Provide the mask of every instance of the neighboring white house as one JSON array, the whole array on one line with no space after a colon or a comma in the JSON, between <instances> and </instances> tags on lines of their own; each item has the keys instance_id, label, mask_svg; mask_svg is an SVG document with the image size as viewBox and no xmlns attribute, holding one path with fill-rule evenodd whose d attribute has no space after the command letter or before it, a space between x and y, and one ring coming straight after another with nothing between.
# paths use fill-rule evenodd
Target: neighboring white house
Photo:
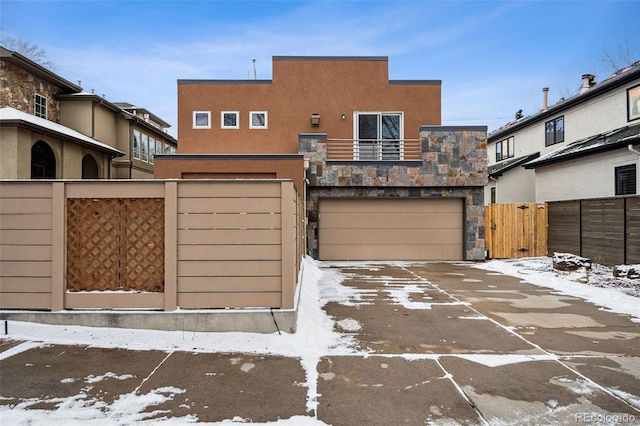
<instances>
[{"instance_id":1,"label":"neighboring white house","mask_svg":"<svg viewBox=\"0 0 640 426\"><path fill-rule=\"evenodd\" d=\"M518 119L493 132L488 136L489 182L485 189L485 204L498 203L540 202L637 194L639 176L640 158L640 144L640 60L597 84L593 75L587 74L583 76L583 84L579 94L567 99L562 99L554 105L547 106L548 88L543 88L543 109L530 116Z\"/></svg>"}]
</instances>

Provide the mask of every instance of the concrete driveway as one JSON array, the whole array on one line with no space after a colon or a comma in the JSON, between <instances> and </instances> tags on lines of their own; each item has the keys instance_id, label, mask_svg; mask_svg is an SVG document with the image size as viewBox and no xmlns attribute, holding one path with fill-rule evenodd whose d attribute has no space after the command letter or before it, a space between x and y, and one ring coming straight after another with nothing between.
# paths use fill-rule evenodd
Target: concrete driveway
<instances>
[{"instance_id":1,"label":"concrete driveway","mask_svg":"<svg viewBox=\"0 0 640 426\"><path fill-rule=\"evenodd\" d=\"M171 419L177 422L217 422L233 420L257 423L355 425L451 425L640 424L640 324L623 315L606 312L587 302L462 263L365 264L329 263L324 265L345 275L343 286L349 296L324 305L339 331L353 335L360 350L352 354L319 356L315 379L307 377L300 358L245 354L197 353L103 349L87 346L37 346L0 360L0 419L17 419L29 423L28 410L48 410L52 413L78 400L77 395L108 412L108 424L128 424L143 420ZM123 400L135 401L156 397L154 404L141 404L139 411L123 408ZM23 343L4 339L0 348L2 352ZM17 407L26 407L22 417L6 414ZM317 388L311 392L307 388L312 381Z\"/></svg>"}]
</instances>

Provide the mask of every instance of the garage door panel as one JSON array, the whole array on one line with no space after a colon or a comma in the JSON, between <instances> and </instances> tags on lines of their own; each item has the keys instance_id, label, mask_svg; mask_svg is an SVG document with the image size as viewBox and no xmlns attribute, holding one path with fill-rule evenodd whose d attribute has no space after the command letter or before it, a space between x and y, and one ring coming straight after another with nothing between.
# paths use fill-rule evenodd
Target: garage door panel
<instances>
[{"instance_id":1,"label":"garage door panel","mask_svg":"<svg viewBox=\"0 0 640 426\"><path fill-rule=\"evenodd\" d=\"M461 200L456 198L446 199L443 199L363 199L341 200L329 199L321 200L320 203L327 201L323 207L323 213L336 212L349 212L354 210L374 212L388 212L392 213L411 212L419 213L432 212L460 212Z\"/></svg>"},{"instance_id":2,"label":"garage door panel","mask_svg":"<svg viewBox=\"0 0 640 426\"><path fill-rule=\"evenodd\" d=\"M459 211L445 214L429 212L425 213L411 213L402 212L392 213L370 212L366 213L360 212L350 212L338 213L340 212L323 213L321 227L324 228L377 228L381 227L394 228L438 228L449 226L454 221L458 227L462 222L462 213Z\"/></svg>"},{"instance_id":3,"label":"garage door panel","mask_svg":"<svg viewBox=\"0 0 640 426\"><path fill-rule=\"evenodd\" d=\"M462 244L462 231L458 228L432 229L325 229L321 228L319 235L320 239L324 241L329 241L333 244L409 244L426 245L439 243Z\"/></svg>"},{"instance_id":4,"label":"garage door panel","mask_svg":"<svg viewBox=\"0 0 640 426\"><path fill-rule=\"evenodd\" d=\"M462 254L460 245L454 244L436 244L430 245L409 247L405 245L338 245L328 244L323 246L322 255L322 260L342 260L346 261L353 260L399 260L396 254L400 253L404 254L401 260L445 260L460 259Z\"/></svg>"},{"instance_id":5,"label":"garage door panel","mask_svg":"<svg viewBox=\"0 0 640 426\"><path fill-rule=\"evenodd\" d=\"M459 199L321 199L319 205L319 256L323 260L463 260L464 230L463 200Z\"/></svg>"}]
</instances>

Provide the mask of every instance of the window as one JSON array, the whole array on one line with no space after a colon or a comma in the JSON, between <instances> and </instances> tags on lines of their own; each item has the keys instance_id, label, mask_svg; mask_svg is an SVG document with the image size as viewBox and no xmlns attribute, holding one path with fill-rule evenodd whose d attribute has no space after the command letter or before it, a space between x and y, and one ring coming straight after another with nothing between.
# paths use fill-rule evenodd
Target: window
<instances>
[{"instance_id":1,"label":"window","mask_svg":"<svg viewBox=\"0 0 640 426\"><path fill-rule=\"evenodd\" d=\"M140 159L140 150L141 136L140 131L134 129L133 134L133 157L136 159Z\"/></svg>"},{"instance_id":2,"label":"window","mask_svg":"<svg viewBox=\"0 0 640 426\"><path fill-rule=\"evenodd\" d=\"M403 160L403 117L402 113L357 113L354 149L354 160Z\"/></svg>"},{"instance_id":3,"label":"window","mask_svg":"<svg viewBox=\"0 0 640 426\"><path fill-rule=\"evenodd\" d=\"M148 135L144 134L142 134L141 143L141 155L142 153L141 160L147 162L148 162Z\"/></svg>"},{"instance_id":4,"label":"window","mask_svg":"<svg viewBox=\"0 0 640 426\"><path fill-rule=\"evenodd\" d=\"M490 194L491 205L496 203L496 187L491 187Z\"/></svg>"},{"instance_id":5,"label":"window","mask_svg":"<svg viewBox=\"0 0 640 426\"><path fill-rule=\"evenodd\" d=\"M149 137L149 163L153 164L154 163L155 155L155 142L156 144L155 138L151 137Z\"/></svg>"},{"instance_id":6,"label":"window","mask_svg":"<svg viewBox=\"0 0 640 426\"><path fill-rule=\"evenodd\" d=\"M510 137L496 143L496 161L500 161L506 159L514 157L514 137Z\"/></svg>"},{"instance_id":7,"label":"window","mask_svg":"<svg viewBox=\"0 0 640 426\"><path fill-rule=\"evenodd\" d=\"M54 153L50 146L43 141L38 141L31 147L31 179L56 179L56 162Z\"/></svg>"},{"instance_id":8,"label":"window","mask_svg":"<svg viewBox=\"0 0 640 426\"><path fill-rule=\"evenodd\" d=\"M162 154L163 153L163 149L162 145L163 145L161 140L156 140L155 147L156 145L156 155Z\"/></svg>"},{"instance_id":9,"label":"window","mask_svg":"<svg viewBox=\"0 0 640 426\"><path fill-rule=\"evenodd\" d=\"M636 195L636 164L631 165L615 167L615 195Z\"/></svg>"},{"instance_id":10,"label":"window","mask_svg":"<svg viewBox=\"0 0 640 426\"><path fill-rule=\"evenodd\" d=\"M38 94L34 94L34 116L42 118L47 119L47 98Z\"/></svg>"},{"instance_id":11,"label":"window","mask_svg":"<svg viewBox=\"0 0 640 426\"><path fill-rule=\"evenodd\" d=\"M193 111L193 129L207 129L211 128L210 111Z\"/></svg>"},{"instance_id":12,"label":"window","mask_svg":"<svg viewBox=\"0 0 640 426\"><path fill-rule=\"evenodd\" d=\"M550 146L564 141L564 116L552 120L545 122L545 146Z\"/></svg>"},{"instance_id":13,"label":"window","mask_svg":"<svg viewBox=\"0 0 640 426\"><path fill-rule=\"evenodd\" d=\"M239 111L221 111L221 129L239 129Z\"/></svg>"},{"instance_id":14,"label":"window","mask_svg":"<svg viewBox=\"0 0 640 426\"><path fill-rule=\"evenodd\" d=\"M268 129L268 123L267 112L263 111L251 111L249 114L249 121L251 129Z\"/></svg>"}]
</instances>

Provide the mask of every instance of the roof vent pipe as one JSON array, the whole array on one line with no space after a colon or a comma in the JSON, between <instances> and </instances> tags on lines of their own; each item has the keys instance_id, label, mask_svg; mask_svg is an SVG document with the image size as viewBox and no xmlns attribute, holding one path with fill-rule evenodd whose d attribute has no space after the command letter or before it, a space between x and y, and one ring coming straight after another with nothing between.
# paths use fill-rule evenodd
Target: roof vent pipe
<instances>
[{"instance_id":1,"label":"roof vent pipe","mask_svg":"<svg viewBox=\"0 0 640 426\"><path fill-rule=\"evenodd\" d=\"M591 74L583 74L582 77L583 84L580 90L580 94L581 94L587 91L593 86L596 84L595 79L595 75Z\"/></svg>"},{"instance_id":2,"label":"roof vent pipe","mask_svg":"<svg viewBox=\"0 0 640 426\"><path fill-rule=\"evenodd\" d=\"M546 112L548 109L548 96L549 88L547 87L545 87L542 89L543 93L543 105L542 112Z\"/></svg>"}]
</instances>

